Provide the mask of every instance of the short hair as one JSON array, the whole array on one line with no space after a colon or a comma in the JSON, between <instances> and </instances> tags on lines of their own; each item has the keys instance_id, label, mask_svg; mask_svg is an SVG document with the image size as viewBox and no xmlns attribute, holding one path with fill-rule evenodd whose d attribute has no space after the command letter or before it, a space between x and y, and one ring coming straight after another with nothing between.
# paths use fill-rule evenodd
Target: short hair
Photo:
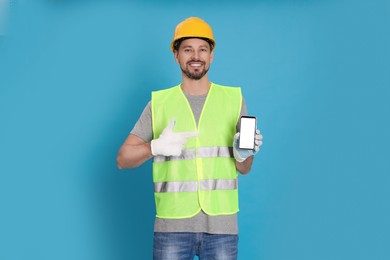
<instances>
[{"instance_id":1,"label":"short hair","mask_svg":"<svg viewBox=\"0 0 390 260\"><path fill-rule=\"evenodd\" d=\"M210 49L213 50L214 45L212 41L210 39L201 37L184 37L179 39L178 39L174 42L173 46L175 51L179 51L178 50L181 44L184 40L195 38L204 40L204 41L208 42L209 46L210 44Z\"/></svg>"}]
</instances>

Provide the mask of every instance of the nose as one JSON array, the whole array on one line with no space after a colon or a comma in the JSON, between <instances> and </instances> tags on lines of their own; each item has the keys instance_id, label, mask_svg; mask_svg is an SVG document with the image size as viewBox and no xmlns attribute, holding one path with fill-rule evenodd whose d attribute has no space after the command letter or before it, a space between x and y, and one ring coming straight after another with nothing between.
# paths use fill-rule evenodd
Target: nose
<instances>
[{"instance_id":1,"label":"nose","mask_svg":"<svg viewBox=\"0 0 390 260\"><path fill-rule=\"evenodd\" d=\"M200 56L200 51L195 50L193 53L193 57L192 58L196 60L199 60Z\"/></svg>"}]
</instances>

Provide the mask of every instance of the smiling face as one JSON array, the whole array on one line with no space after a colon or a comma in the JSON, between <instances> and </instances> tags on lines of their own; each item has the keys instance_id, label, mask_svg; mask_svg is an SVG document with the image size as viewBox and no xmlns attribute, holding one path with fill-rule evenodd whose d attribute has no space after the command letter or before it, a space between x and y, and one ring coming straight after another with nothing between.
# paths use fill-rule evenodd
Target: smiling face
<instances>
[{"instance_id":1,"label":"smiling face","mask_svg":"<svg viewBox=\"0 0 390 260\"><path fill-rule=\"evenodd\" d=\"M175 58L176 62L180 65L183 75L193 80L199 80L206 75L213 60L213 53L208 42L204 40L196 38L191 38L182 41L179 47L175 52Z\"/></svg>"}]
</instances>

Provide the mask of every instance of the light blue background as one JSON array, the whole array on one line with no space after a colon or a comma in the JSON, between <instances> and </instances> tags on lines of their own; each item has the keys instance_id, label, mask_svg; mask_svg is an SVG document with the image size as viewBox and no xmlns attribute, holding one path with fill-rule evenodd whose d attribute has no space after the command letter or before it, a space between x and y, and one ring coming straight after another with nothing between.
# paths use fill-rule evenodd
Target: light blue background
<instances>
[{"instance_id":1,"label":"light blue background","mask_svg":"<svg viewBox=\"0 0 390 260\"><path fill-rule=\"evenodd\" d=\"M0 259L9 260L83 260L150 259L152 248L154 205L150 161L137 169L118 171L115 160L119 148L150 98L150 92L178 84L181 78L180 72L172 57L169 46L175 25L186 17L199 15L213 26L216 39L215 60L210 71L210 79L216 83L242 87L250 114L257 116L264 136L264 146L255 160L251 174L240 178L240 259L277 260L375 260L390 259L390 165L389 161L390 63L390 2L386 0L326 0L193 1L85 1L13 1L7 33L0 41Z\"/></svg>"}]
</instances>

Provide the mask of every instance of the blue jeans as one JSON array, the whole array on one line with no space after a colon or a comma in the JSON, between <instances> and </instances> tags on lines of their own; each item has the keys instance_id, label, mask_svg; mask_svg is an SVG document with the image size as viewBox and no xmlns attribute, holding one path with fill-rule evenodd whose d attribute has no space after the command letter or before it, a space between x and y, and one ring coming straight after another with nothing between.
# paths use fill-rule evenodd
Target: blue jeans
<instances>
[{"instance_id":1,"label":"blue jeans","mask_svg":"<svg viewBox=\"0 0 390 260\"><path fill-rule=\"evenodd\" d=\"M236 260L238 251L238 235L229 235L215 234L201 233L179 232L154 232L154 241L153 260L193 260L196 254L200 260Z\"/></svg>"}]
</instances>

